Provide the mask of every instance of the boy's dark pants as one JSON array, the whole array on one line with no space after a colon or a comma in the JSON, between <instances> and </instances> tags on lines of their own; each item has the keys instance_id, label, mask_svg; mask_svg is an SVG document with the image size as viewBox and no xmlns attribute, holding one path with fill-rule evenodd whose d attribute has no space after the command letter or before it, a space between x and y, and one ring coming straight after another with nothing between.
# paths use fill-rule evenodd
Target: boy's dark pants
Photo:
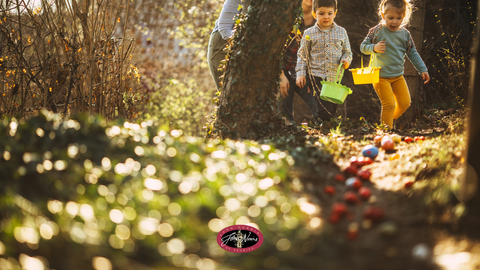
<instances>
[{"instance_id":1,"label":"boy's dark pants","mask_svg":"<svg viewBox=\"0 0 480 270\"><path fill-rule=\"evenodd\" d=\"M289 83L288 95L284 99L282 96L281 105L281 111L284 116L290 121L294 121L293 114L293 104L295 92L299 95L308 106L312 113L312 115L316 123L318 117L317 114L317 102L315 101L316 97L313 96L313 92L308 93L308 89L306 84L302 89L296 85L296 78L289 73L288 71L284 71L285 75L288 79ZM295 74L293 70L293 74Z\"/></svg>"},{"instance_id":2,"label":"boy's dark pants","mask_svg":"<svg viewBox=\"0 0 480 270\"><path fill-rule=\"evenodd\" d=\"M307 77L307 84L310 89L315 89L316 94L315 95L315 99L317 104L318 110L318 117L323 121L328 121L335 116L335 115L337 108L337 104L330 102L324 100L320 98L320 91L322 87L321 81L325 80L321 77L317 77L309 75ZM312 81L313 78L313 83Z\"/></svg>"}]
</instances>

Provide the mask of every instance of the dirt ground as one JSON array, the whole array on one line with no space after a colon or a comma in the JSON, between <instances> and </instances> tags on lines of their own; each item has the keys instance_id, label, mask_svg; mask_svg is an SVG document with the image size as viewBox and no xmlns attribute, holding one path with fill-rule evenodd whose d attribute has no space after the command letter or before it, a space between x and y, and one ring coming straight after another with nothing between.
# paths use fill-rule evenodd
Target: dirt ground
<instances>
[{"instance_id":1,"label":"dirt ground","mask_svg":"<svg viewBox=\"0 0 480 270\"><path fill-rule=\"evenodd\" d=\"M340 128L334 123L325 123L321 128L298 128L289 130L301 144L305 142L313 147L319 147L333 156L334 165L322 159L312 159L306 162L310 165L299 167L292 172L292 177L299 177L312 202L319 206L323 241L309 244L313 256L321 265L321 269L480 269L480 223L477 218L466 215L464 205L457 200L458 184L456 180L462 171L463 158L465 145L464 135L466 115L465 110L429 110L414 128L398 130L394 132L382 129L363 123L344 124ZM362 157L361 149L367 145L374 145L374 137L394 134L401 135L402 141L395 144L395 149L390 151L380 150L373 163L359 168L371 172L370 181L359 181L372 192L368 199L361 199L358 191L347 185L344 179L351 177L345 170L350 165L352 157ZM352 192L357 195L357 202L347 203L344 197L346 192ZM336 215L335 205L339 203L345 204L348 211L344 214ZM381 213L376 216L364 213L372 206L378 208ZM405 137L420 138L410 143L405 142ZM420 135L426 139L421 141Z\"/></svg>"}]
</instances>

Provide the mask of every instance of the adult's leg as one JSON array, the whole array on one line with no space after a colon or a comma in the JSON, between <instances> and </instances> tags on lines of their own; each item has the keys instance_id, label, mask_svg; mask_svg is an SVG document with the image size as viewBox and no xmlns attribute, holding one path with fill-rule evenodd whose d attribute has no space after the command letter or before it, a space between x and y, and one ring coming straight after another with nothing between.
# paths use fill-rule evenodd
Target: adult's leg
<instances>
[{"instance_id":1,"label":"adult's leg","mask_svg":"<svg viewBox=\"0 0 480 270\"><path fill-rule=\"evenodd\" d=\"M391 82L389 79L380 78L379 82L373 85L376 92L381 102L382 109L381 110L381 123L390 126L388 127L393 127L393 117L396 105L395 97L394 96L392 87Z\"/></svg>"},{"instance_id":2,"label":"adult's leg","mask_svg":"<svg viewBox=\"0 0 480 270\"><path fill-rule=\"evenodd\" d=\"M313 77L314 79L314 83L312 84L312 88L315 89L315 97L314 97L316 101L318 110L318 117L323 121L328 121L333 117L334 117L336 112L337 106L337 104L330 102L324 100L320 98L321 89L322 85L320 82L324 80L320 77Z\"/></svg>"},{"instance_id":3,"label":"adult's leg","mask_svg":"<svg viewBox=\"0 0 480 270\"><path fill-rule=\"evenodd\" d=\"M311 112L315 122L315 124L318 124L318 108L316 100L315 101L316 97L312 94L314 94L314 91L307 83L303 88L297 87L296 90L297 93L307 105L309 108Z\"/></svg>"},{"instance_id":4,"label":"adult's leg","mask_svg":"<svg viewBox=\"0 0 480 270\"><path fill-rule=\"evenodd\" d=\"M411 99L408 87L406 82L403 76L399 76L401 77L396 78L392 83L393 94L395 98L396 102L396 106L395 110L393 114L393 119L398 119L409 107L411 103Z\"/></svg>"},{"instance_id":5,"label":"adult's leg","mask_svg":"<svg viewBox=\"0 0 480 270\"><path fill-rule=\"evenodd\" d=\"M216 31L211 34L208 47L207 56L210 72L218 90L220 89L220 81L219 77L224 73L217 70L222 60L225 59L226 54L223 50L226 42L218 31Z\"/></svg>"},{"instance_id":6,"label":"adult's leg","mask_svg":"<svg viewBox=\"0 0 480 270\"><path fill-rule=\"evenodd\" d=\"M288 79L289 83L288 95L284 98L285 97L281 96L281 102L280 100L281 105L281 109L282 115L286 117L287 120L291 122L294 121L293 114L293 105L295 90L295 89L299 87L297 86L294 78L286 71L284 71L285 73L286 78Z\"/></svg>"}]
</instances>

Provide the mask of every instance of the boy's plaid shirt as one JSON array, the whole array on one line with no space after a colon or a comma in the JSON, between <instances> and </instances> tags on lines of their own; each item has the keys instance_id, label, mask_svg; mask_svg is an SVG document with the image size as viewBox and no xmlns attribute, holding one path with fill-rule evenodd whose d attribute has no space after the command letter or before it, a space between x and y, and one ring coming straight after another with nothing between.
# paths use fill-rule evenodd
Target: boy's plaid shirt
<instances>
[{"instance_id":1,"label":"boy's plaid shirt","mask_svg":"<svg viewBox=\"0 0 480 270\"><path fill-rule=\"evenodd\" d=\"M296 34L294 29L290 34L290 37L285 45L283 59L283 70L288 70L292 69L294 70L297 63L297 53L300 46L300 41L305 30L306 29L312 26L313 26L313 24L306 26L305 25L304 20L305 19L301 18L301 23L299 24L299 28Z\"/></svg>"},{"instance_id":2,"label":"boy's plaid shirt","mask_svg":"<svg viewBox=\"0 0 480 270\"><path fill-rule=\"evenodd\" d=\"M297 76L307 76L307 67L309 71L309 75L322 78L328 81L334 81L335 75L339 65L342 60L347 60L350 65L352 58L352 54L348 37L346 30L335 23L334 22L332 28L326 31L321 30L317 25L306 30L303 36L298 54L296 70Z\"/></svg>"}]
</instances>

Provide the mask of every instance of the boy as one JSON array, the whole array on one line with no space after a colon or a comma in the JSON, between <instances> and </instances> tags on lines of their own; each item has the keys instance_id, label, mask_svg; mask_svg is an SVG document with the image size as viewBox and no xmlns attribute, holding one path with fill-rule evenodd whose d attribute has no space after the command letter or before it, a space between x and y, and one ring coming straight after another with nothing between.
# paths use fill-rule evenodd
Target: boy
<instances>
[{"instance_id":1,"label":"boy","mask_svg":"<svg viewBox=\"0 0 480 270\"><path fill-rule=\"evenodd\" d=\"M296 84L301 87L307 84L308 87L316 92L317 105L318 109L318 117L323 121L327 121L334 116L337 108L337 104L322 100L319 96L321 85L321 81L325 80L330 81L334 81L335 75L339 64L343 62L343 68L347 70L352 60L352 54L348 37L346 30L335 23L334 20L337 10L337 0L315 0L312 12L317 22L314 26L306 30L301 41L301 45L298 54L296 70L297 74Z\"/></svg>"}]
</instances>

